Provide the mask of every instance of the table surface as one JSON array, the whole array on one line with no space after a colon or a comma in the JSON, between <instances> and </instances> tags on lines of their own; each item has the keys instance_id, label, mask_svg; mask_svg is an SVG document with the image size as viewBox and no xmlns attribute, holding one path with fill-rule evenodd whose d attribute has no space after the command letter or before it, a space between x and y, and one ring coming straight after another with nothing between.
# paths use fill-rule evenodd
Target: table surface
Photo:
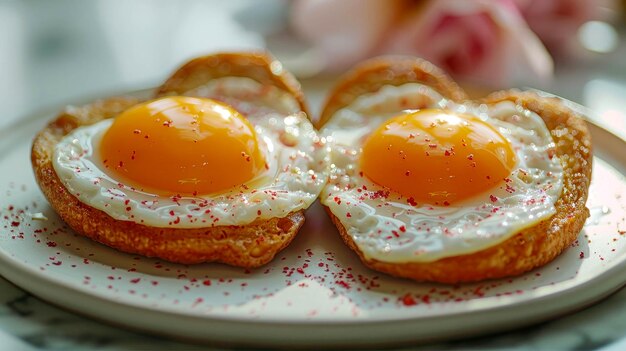
<instances>
[{"instance_id":1,"label":"table surface","mask_svg":"<svg viewBox=\"0 0 626 351\"><path fill-rule=\"evenodd\" d=\"M4 112L0 120L0 128L45 108L58 107L86 96L97 96L154 86L185 60L199 54L219 50L266 47L262 32L275 29L249 23L251 0L227 2L188 0L184 4L154 0L128 2L63 0L52 2L24 1L0 1L0 103ZM139 349L162 350L204 350L208 347L161 339L124 330L65 311L33 296L0 277L0 350L130 350ZM619 350L626 349L626 288L593 306L558 319L511 332L472 339L452 341L434 345L418 346L412 349L510 349L517 350L552 349L575 350L588 349ZM541 88L582 104L593 110L597 122L626 140L626 36L622 28L618 48L607 54L587 53L565 63L559 63L554 81ZM265 2L262 10L255 8L255 15L268 24L283 12L278 1ZM312 93L307 96L315 111L322 99L319 86L329 82L304 81L304 88Z\"/></svg>"}]
</instances>

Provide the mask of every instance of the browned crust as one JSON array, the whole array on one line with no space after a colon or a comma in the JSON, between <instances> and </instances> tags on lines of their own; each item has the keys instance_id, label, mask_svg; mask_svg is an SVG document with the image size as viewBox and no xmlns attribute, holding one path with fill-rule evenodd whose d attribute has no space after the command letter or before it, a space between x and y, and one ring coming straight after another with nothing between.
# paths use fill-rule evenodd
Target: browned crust
<instances>
[{"instance_id":1,"label":"browned crust","mask_svg":"<svg viewBox=\"0 0 626 351\"><path fill-rule=\"evenodd\" d=\"M178 69L157 91L156 96L171 95L179 95L205 84L213 79L224 77L244 77L253 79L264 85L275 86L293 95L302 111L310 115L300 84L290 72L283 68L282 64L268 53L220 53L196 58L188 62Z\"/></svg>"},{"instance_id":2,"label":"browned crust","mask_svg":"<svg viewBox=\"0 0 626 351\"><path fill-rule=\"evenodd\" d=\"M328 95L316 126L319 130L325 124L336 111L348 105L361 95L377 91L385 85L401 85L407 83L421 83L432 88L445 97L457 101L462 101L468 98L465 92L443 71L428 61L419 58L408 56L381 56L363 62L356 66L341 77Z\"/></svg>"},{"instance_id":3,"label":"browned crust","mask_svg":"<svg viewBox=\"0 0 626 351\"><path fill-rule=\"evenodd\" d=\"M247 225L237 226L220 226L192 229L151 227L127 221L116 220L105 213L81 202L64 187L53 168L52 161L54 148L63 137L76 128L94 123L116 115L141 101L132 97L115 97L79 107L71 107L51 122L35 137L32 148L31 159L36 179L46 198L62 219L76 232L104 244L122 251L187 264L206 262L219 262L242 267L258 267L268 262L291 242L304 222L304 211L295 211L282 218L259 220ZM297 83L289 73L273 74L270 70L271 59L267 55L238 54L220 54L193 60L178 71L162 86L158 93L183 92L212 78L230 75L247 76L246 72L263 84L275 84L293 94L303 107L303 95Z\"/></svg>"},{"instance_id":4,"label":"browned crust","mask_svg":"<svg viewBox=\"0 0 626 351\"><path fill-rule=\"evenodd\" d=\"M481 102L494 103L507 100L515 102L541 116L551 133L556 145L557 154L560 158L564 169L564 190L556 204L556 214L551 218L518 233L500 244L472 254L450 257L427 263L407 263L397 264L383 262L365 257L336 216L326 209L346 244L359 255L364 264L370 268L399 277L409 278L418 281L429 281L445 283L469 282L518 275L550 262L575 241L590 213L585 206L591 177L592 161L591 138L585 123L576 113L568 108L558 98L544 98L532 92L502 91L490 95Z\"/></svg>"}]
</instances>

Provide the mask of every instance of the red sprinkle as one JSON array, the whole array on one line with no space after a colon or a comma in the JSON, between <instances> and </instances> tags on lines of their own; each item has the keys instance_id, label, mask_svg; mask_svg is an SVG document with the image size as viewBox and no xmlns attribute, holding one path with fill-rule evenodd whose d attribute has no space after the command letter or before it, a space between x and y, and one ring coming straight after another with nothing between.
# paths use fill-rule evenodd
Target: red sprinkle
<instances>
[{"instance_id":1,"label":"red sprinkle","mask_svg":"<svg viewBox=\"0 0 626 351\"><path fill-rule=\"evenodd\" d=\"M417 304L417 302L412 295L408 294L406 294L400 299L403 305L408 306L412 306Z\"/></svg>"},{"instance_id":2,"label":"red sprinkle","mask_svg":"<svg viewBox=\"0 0 626 351\"><path fill-rule=\"evenodd\" d=\"M339 280L335 282L337 284L347 289L350 289L350 285L346 282L342 280Z\"/></svg>"}]
</instances>

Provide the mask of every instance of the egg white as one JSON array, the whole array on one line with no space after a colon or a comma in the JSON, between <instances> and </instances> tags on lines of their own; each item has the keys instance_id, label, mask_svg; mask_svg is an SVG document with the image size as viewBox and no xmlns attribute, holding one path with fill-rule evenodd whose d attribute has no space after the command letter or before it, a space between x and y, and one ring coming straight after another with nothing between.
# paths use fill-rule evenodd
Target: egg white
<instances>
[{"instance_id":1,"label":"egg white","mask_svg":"<svg viewBox=\"0 0 626 351\"><path fill-rule=\"evenodd\" d=\"M554 156L555 145L541 117L511 102L502 102L493 106L452 103L430 88L419 84L410 83L400 86L385 86L379 92L361 96L348 106L336 112L320 132L329 141L331 152L331 173L329 183L320 194L320 200L339 220L365 257L391 263L418 262L431 262L442 258L472 253L500 243L520 231L552 216L563 186L563 170L558 157ZM509 177L494 189L448 207L443 207L425 204L411 205L407 198L369 180L359 169L362 145L366 137L384 121L399 114L405 109L440 108L475 115L495 127L510 143L517 156L517 163Z\"/></svg>"},{"instance_id":2,"label":"egg white","mask_svg":"<svg viewBox=\"0 0 626 351\"><path fill-rule=\"evenodd\" d=\"M277 88L268 88L248 78L229 77L216 80L182 95L213 98L226 102L245 115L256 129L261 150L269 166L267 171L240 187L215 194L192 196L161 196L126 185L105 172L97 153L100 138L113 121L108 119L92 125L75 129L59 142L54 151L53 166L64 186L83 203L105 212L114 219L134 222L155 227L199 228L213 226L249 224L255 220L286 216L292 212L307 208L315 201L328 178L328 156L324 139L320 138L312 125L291 95Z\"/></svg>"}]
</instances>

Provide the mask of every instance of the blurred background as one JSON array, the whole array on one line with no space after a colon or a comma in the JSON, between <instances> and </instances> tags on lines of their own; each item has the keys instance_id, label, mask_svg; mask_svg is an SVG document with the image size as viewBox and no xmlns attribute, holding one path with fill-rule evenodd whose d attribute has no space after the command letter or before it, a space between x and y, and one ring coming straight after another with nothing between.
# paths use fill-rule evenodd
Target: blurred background
<instances>
[{"instance_id":1,"label":"blurred background","mask_svg":"<svg viewBox=\"0 0 626 351\"><path fill-rule=\"evenodd\" d=\"M208 0L90 0L0 0L0 101L3 113L0 117L0 129L28 115L49 107L56 108L74 101L155 86L189 58L222 50L268 49L302 80L306 89L312 90L309 99L315 112L327 85L354 63L371 56L383 54L410 54L427 58L448 71L476 96L494 89L516 87L531 87L545 90L582 104L593 110L601 123L626 138L626 27L624 19L624 0L342 0L257 1L251 0L214 1Z\"/></svg>"}]
</instances>

